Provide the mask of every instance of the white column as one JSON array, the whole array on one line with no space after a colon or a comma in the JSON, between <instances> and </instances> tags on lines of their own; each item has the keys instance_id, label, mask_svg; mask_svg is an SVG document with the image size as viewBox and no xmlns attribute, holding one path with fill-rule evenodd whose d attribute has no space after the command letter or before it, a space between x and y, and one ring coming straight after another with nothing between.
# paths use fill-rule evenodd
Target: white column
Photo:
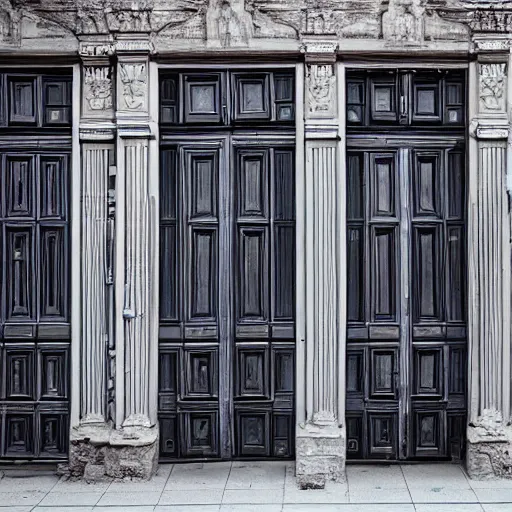
<instances>
[{"instance_id":1,"label":"white column","mask_svg":"<svg viewBox=\"0 0 512 512\"><path fill-rule=\"evenodd\" d=\"M340 121L344 107L344 68L336 63L336 45L329 41L305 43L306 62L305 77L305 166L298 166L297 187L297 250L298 272L306 277L298 291L298 320L297 332L305 337L297 340L298 346L305 345L305 349L297 351L306 361L298 361L297 368L305 370L298 378L297 393L303 392L305 397L297 396L297 406L306 409L297 411L297 460L296 471L299 484L302 488L323 487L328 479L339 480L344 478L345 455L344 395L346 322L345 317L345 272L345 169L341 138L345 127Z\"/></svg>"},{"instance_id":2,"label":"white column","mask_svg":"<svg viewBox=\"0 0 512 512\"><path fill-rule=\"evenodd\" d=\"M108 310L107 287L108 275L107 256L109 152L111 146L87 143L82 146L82 230L82 243L81 274L82 278L81 299L83 306L81 325L82 340L81 347L81 423L104 423L106 408L106 357L108 346Z\"/></svg>"},{"instance_id":3,"label":"white column","mask_svg":"<svg viewBox=\"0 0 512 512\"><path fill-rule=\"evenodd\" d=\"M81 426L82 432L72 433L80 438L85 428L105 427L109 419L107 409L107 391L109 346L115 342L109 336L111 318L109 289L111 268L109 258L109 180L111 165L110 158L113 147L114 134L112 121L114 112L112 104L113 90L112 71L108 56L84 58L79 81L75 86L81 93L81 101L75 101L75 107L81 114L75 145L80 157L80 168L75 170L76 181L74 185L80 198L77 208L79 228L79 259L79 270L76 276L78 293L75 302L80 305L77 317L75 330L79 333L79 345L74 352L75 385L79 392L74 398L79 400L78 413L74 418L73 426Z\"/></svg>"},{"instance_id":4,"label":"white column","mask_svg":"<svg viewBox=\"0 0 512 512\"><path fill-rule=\"evenodd\" d=\"M155 455L158 450L157 402L158 346L158 285L157 281L158 251L158 146L154 141L156 133L154 104L149 101L150 77L155 88L153 101L157 101L158 95L157 74L153 65L149 63L148 44L142 41L125 46L129 49L119 54L118 71L118 103L117 107L118 129L118 176L116 189L117 205L117 227L116 330L118 343L116 388L117 396L117 428L136 428L141 440L154 445Z\"/></svg>"},{"instance_id":5,"label":"white column","mask_svg":"<svg viewBox=\"0 0 512 512\"><path fill-rule=\"evenodd\" d=\"M470 66L470 123L468 221L468 305L469 387L470 391L467 464L470 477L487 478L494 476L512 476L509 469L512 459L509 454L512 447L512 430L510 426L511 314L511 267L509 195L507 191L507 142L510 132L507 94L509 89L507 82L509 55L499 52L493 54L480 54L477 62Z\"/></svg>"},{"instance_id":6,"label":"white column","mask_svg":"<svg viewBox=\"0 0 512 512\"><path fill-rule=\"evenodd\" d=\"M124 426L151 426L149 406L150 400L149 380L150 374L150 257L151 243L150 210L148 188L148 140L143 138L124 140L125 205L125 267L124 306L123 310L124 326L124 363L125 415Z\"/></svg>"}]
</instances>

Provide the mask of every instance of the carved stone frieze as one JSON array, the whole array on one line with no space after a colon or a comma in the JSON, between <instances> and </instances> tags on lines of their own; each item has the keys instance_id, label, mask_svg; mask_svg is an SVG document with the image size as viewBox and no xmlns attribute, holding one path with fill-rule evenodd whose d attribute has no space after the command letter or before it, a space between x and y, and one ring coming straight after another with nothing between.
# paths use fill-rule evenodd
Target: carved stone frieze
<instances>
[{"instance_id":1,"label":"carved stone frieze","mask_svg":"<svg viewBox=\"0 0 512 512\"><path fill-rule=\"evenodd\" d=\"M506 94L506 63L481 63L479 66L479 86L480 108L480 112L501 112L505 110Z\"/></svg>"},{"instance_id":2,"label":"carved stone frieze","mask_svg":"<svg viewBox=\"0 0 512 512\"><path fill-rule=\"evenodd\" d=\"M335 112L335 90L336 80L334 66L330 64L323 64L321 65L313 64L307 66L306 78L307 82L307 112L309 117L332 117Z\"/></svg>"},{"instance_id":3,"label":"carved stone frieze","mask_svg":"<svg viewBox=\"0 0 512 512\"><path fill-rule=\"evenodd\" d=\"M110 67L89 66L84 68L84 75L83 88L84 86L83 96L85 100L84 109L84 114L95 112L103 112L112 109L112 84L111 71Z\"/></svg>"},{"instance_id":4,"label":"carved stone frieze","mask_svg":"<svg viewBox=\"0 0 512 512\"><path fill-rule=\"evenodd\" d=\"M421 45L426 42L441 40L468 41L467 23L471 22L475 28L495 25L502 31L510 24L505 11L495 15L492 22L484 22L484 10L468 7L459 0L359 0L355 2L328 0L179 0L172 2L160 0L19 0L17 4L23 12L31 12L58 24L79 36L109 35L143 33L160 40L192 40L199 45L205 44L212 48L249 47L259 39L300 39L307 35L335 35L340 39L384 39L388 45ZM0 39L12 33L11 10L2 6L10 4L7 0L0 0ZM437 12L452 13L442 17Z\"/></svg>"},{"instance_id":5,"label":"carved stone frieze","mask_svg":"<svg viewBox=\"0 0 512 512\"><path fill-rule=\"evenodd\" d=\"M119 66L119 76L122 86L122 91L123 107L131 111L142 111L146 109L147 85L148 76L146 63L121 63Z\"/></svg>"}]
</instances>

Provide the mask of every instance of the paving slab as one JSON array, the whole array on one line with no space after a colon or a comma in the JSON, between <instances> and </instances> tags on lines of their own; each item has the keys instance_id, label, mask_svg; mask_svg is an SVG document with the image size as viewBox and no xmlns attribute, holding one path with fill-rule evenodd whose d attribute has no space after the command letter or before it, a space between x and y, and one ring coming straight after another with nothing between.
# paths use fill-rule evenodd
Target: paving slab
<instances>
[{"instance_id":1,"label":"paving slab","mask_svg":"<svg viewBox=\"0 0 512 512\"><path fill-rule=\"evenodd\" d=\"M163 491L159 500L158 505L219 505L222 503L223 489L198 489L194 490L172 491Z\"/></svg>"},{"instance_id":2,"label":"paving slab","mask_svg":"<svg viewBox=\"0 0 512 512\"><path fill-rule=\"evenodd\" d=\"M415 508L416 512L482 512L484 510L480 504L473 504L469 503L459 504L452 503L448 504L431 504L415 504Z\"/></svg>"},{"instance_id":3,"label":"paving slab","mask_svg":"<svg viewBox=\"0 0 512 512\"><path fill-rule=\"evenodd\" d=\"M315 489L303 490L299 489L294 479L292 482L287 481L284 494L284 504L334 504L349 503L349 496L348 485L345 483L339 483L327 482L325 488L326 489Z\"/></svg>"},{"instance_id":4,"label":"paving slab","mask_svg":"<svg viewBox=\"0 0 512 512\"><path fill-rule=\"evenodd\" d=\"M142 492L127 491L123 492L108 492L104 493L97 505L102 507L111 506L144 506L157 505L161 495L161 492L147 491Z\"/></svg>"},{"instance_id":5,"label":"paving slab","mask_svg":"<svg viewBox=\"0 0 512 512\"><path fill-rule=\"evenodd\" d=\"M55 475L48 475L34 476L33 473L26 476L12 476L6 475L0 481L0 492L18 492L31 491L48 492L56 485L60 478Z\"/></svg>"},{"instance_id":6,"label":"paving slab","mask_svg":"<svg viewBox=\"0 0 512 512\"><path fill-rule=\"evenodd\" d=\"M372 504L380 503L379 504L401 504L413 503L408 489L396 488L398 489L384 488L362 489L356 489L352 490L349 484L349 502L363 504L365 503Z\"/></svg>"},{"instance_id":7,"label":"paving slab","mask_svg":"<svg viewBox=\"0 0 512 512\"><path fill-rule=\"evenodd\" d=\"M445 487L435 487L413 488L409 489L414 503L465 503L478 503L479 501L474 491L469 488L458 488L450 486Z\"/></svg>"},{"instance_id":8,"label":"paving slab","mask_svg":"<svg viewBox=\"0 0 512 512\"><path fill-rule=\"evenodd\" d=\"M259 462L233 462L226 486L226 489L234 490L239 489L279 489L284 487L287 463Z\"/></svg>"},{"instance_id":9,"label":"paving slab","mask_svg":"<svg viewBox=\"0 0 512 512\"><path fill-rule=\"evenodd\" d=\"M494 503L492 504L482 504L482 505L484 512L510 512L512 509L512 503Z\"/></svg>"},{"instance_id":10,"label":"paving slab","mask_svg":"<svg viewBox=\"0 0 512 512\"><path fill-rule=\"evenodd\" d=\"M0 506L0 512L30 512L35 509L31 506L14 506L6 507Z\"/></svg>"},{"instance_id":11,"label":"paving slab","mask_svg":"<svg viewBox=\"0 0 512 512\"><path fill-rule=\"evenodd\" d=\"M175 465L169 477L165 486L165 491L182 490L209 489L224 489L226 485L231 469L231 462L220 462L218 463Z\"/></svg>"},{"instance_id":12,"label":"paving slab","mask_svg":"<svg viewBox=\"0 0 512 512\"><path fill-rule=\"evenodd\" d=\"M106 507L100 506L101 507L96 506L98 507L94 507L93 512L154 512L155 507L153 506L110 506ZM55 512L60 512L59 510Z\"/></svg>"},{"instance_id":13,"label":"paving slab","mask_svg":"<svg viewBox=\"0 0 512 512\"><path fill-rule=\"evenodd\" d=\"M415 512L414 505L412 504L331 504L316 505L312 504L292 505L285 504L283 507L283 512L366 512Z\"/></svg>"},{"instance_id":14,"label":"paving slab","mask_svg":"<svg viewBox=\"0 0 512 512\"><path fill-rule=\"evenodd\" d=\"M64 493L62 492L75 493L80 493L84 492L88 493L93 492L106 492L110 485L113 479L109 479L104 482L88 483L82 480L76 481L70 480L64 477L62 477L50 491L51 493L55 492Z\"/></svg>"},{"instance_id":15,"label":"paving slab","mask_svg":"<svg viewBox=\"0 0 512 512\"><path fill-rule=\"evenodd\" d=\"M34 508L33 507L32 512L93 512L94 507L90 506L91 507L71 506L58 507L52 506L38 506Z\"/></svg>"},{"instance_id":16,"label":"paving slab","mask_svg":"<svg viewBox=\"0 0 512 512\"><path fill-rule=\"evenodd\" d=\"M434 487L442 487L469 488L468 481L462 469L459 465L449 464L414 464L410 465L400 465L407 484L408 488L419 487L417 488Z\"/></svg>"},{"instance_id":17,"label":"paving slab","mask_svg":"<svg viewBox=\"0 0 512 512\"><path fill-rule=\"evenodd\" d=\"M407 489L407 485L400 465L379 466L375 465L351 465L346 467L348 485L350 489L386 488L396 488Z\"/></svg>"},{"instance_id":18,"label":"paving slab","mask_svg":"<svg viewBox=\"0 0 512 512\"><path fill-rule=\"evenodd\" d=\"M222 504L283 504L283 489L254 489L225 489L223 497Z\"/></svg>"},{"instance_id":19,"label":"paving slab","mask_svg":"<svg viewBox=\"0 0 512 512\"><path fill-rule=\"evenodd\" d=\"M243 505L239 505L223 504L220 508L220 512L282 512L282 504L269 504L259 505L255 504Z\"/></svg>"},{"instance_id":20,"label":"paving slab","mask_svg":"<svg viewBox=\"0 0 512 512\"><path fill-rule=\"evenodd\" d=\"M96 505L99 501L103 494L101 491L97 492L82 492L78 493L64 492L56 492L48 493L38 505L48 507L93 506Z\"/></svg>"},{"instance_id":21,"label":"paving slab","mask_svg":"<svg viewBox=\"0 0 512 512\"><path fill-rule=\"evenodd\" d=\"M42 499L46 496L47 492L35 491L23 491L19 492L0 492L0 502L3 506L7 507L22 506L34 506L39 504Z\"/></svg>"},{"instance_id":22,"label":"paving slab","mask_svg":"<svg viewBox=\"0 0 512 512\"><path fill-rule=\"evenodd\" d=\"M154 512L219 512L220 508L220 505L176 505L178 506L170 505L159 505L155 507Z\"/></svg>"},{"instance_id":23,"label":"paving slab","mask_svg":"<svg viewBox=\"0 0 512 512\"><path fill-rule=\"evenodd\" d=\"M485 489L475 488L474 492L481 503L510 503L511 512L512 510L512 488L489 488Z\"/></svg>"}]
</instances>

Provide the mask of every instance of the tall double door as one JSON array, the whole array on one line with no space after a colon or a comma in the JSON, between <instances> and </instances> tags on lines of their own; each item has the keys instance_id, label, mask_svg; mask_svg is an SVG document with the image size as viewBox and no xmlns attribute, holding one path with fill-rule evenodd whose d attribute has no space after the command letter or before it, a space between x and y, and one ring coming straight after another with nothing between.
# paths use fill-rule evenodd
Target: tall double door
<instances>
[{"instance_id":1,"label":"tall double door","mask_svg":"<svg viewBox=\"0 0 512 512\"><path fill-rule=\"evenodd\" d=\"M182 136L169 136L161 149L161 232L159 409L161 449L161 458L292 458L294 450L294 353L295 206L294 195L295 153L293 136L261 131L255 134L229 132Z\"/></svg>"},{"instance_id":2,"label":"tall double door","mask_svg":"<svg viewBox=\"0 0 512 512\"><path fill-rule=\"evenodd\" d=\"M354 459L460 459L464 454L467 390L466 267L466 201L464 123L464 78L461 72L404 72L348 74L347 223L348 289L347 370L347 456Z\"/></svg>"}]
</instances>

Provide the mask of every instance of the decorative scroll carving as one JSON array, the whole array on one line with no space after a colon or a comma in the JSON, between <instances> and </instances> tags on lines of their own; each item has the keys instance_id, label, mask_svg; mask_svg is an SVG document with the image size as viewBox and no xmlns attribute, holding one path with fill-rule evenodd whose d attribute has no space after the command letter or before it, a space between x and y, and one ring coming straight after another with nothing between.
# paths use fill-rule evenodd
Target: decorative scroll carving
<instances>
[{"instance_id":1,"label":"decorative scroll carving","mask_svg":"<svg viewBox=\"0 0 512 512\"><path fill-rule=\"evenodd\" d=\"M482 63L480 66L480 111L503 111L505 107L506 68L506 63Z\"/></svg>"},{"instance_id":2,"label":"decorative scroll carving","mask_svg":"<svg viewBox=\"0 0 512 512\"><path fill-rule=\"evenodd\" d=\"M335 86L336 80L333 66L329 64L325 65L308 65L307 70L308 102L307 109L310 116L315 117L327 117L332 116L334 112Z\"/></svg>"},{"instance_id":3,"label":"decorative scroll carving","mask_svg":"<svg viewBox=\"0 0 512 512\"><path fill-rule=\"evenodd\" d=\"M84 70L84 97L87 103L84 110L99 111L107 110L112 108L112 85L111 72L109 67L86 67Z\"/></svg>"},{"instance_id":4,"label":"decorative scroll carving","mask_svg":"<svg viewBox=\"0 0 512 512\"><path fill-rule=\"evenodd\" d=\"M122 85L124 106L129 110L144 110L146 104L147 82L147 71L145 63L135 64L131 64L121 63L119 67L119 75Z\"/></svg>"}]
</instances>

